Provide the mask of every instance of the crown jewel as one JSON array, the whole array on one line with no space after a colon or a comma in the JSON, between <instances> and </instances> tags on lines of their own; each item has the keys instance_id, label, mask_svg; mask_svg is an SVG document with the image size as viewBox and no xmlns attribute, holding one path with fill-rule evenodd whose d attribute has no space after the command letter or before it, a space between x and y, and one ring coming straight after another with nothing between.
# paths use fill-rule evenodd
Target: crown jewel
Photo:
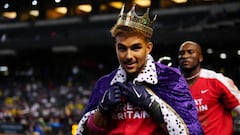
<instances>
[{"instance_id":1,"label":"crown jewel","mask_svg":"<svg viewBox=\"0 0 240 135\"><path fill-rule=\"evenodd\" d=\"M135 11L135 7L136 5L134 4L131 9L128 13L124 13L124 11L125 5L123 5L116 25L122 25L138 29L144 33L147 37L151 37L153 32L153 22L154 22L156 18L156 14L153 20L151 21L149 17L149 7L147 10L143 15L144 16L138 16Z\"/></svg>"}]
</instances>

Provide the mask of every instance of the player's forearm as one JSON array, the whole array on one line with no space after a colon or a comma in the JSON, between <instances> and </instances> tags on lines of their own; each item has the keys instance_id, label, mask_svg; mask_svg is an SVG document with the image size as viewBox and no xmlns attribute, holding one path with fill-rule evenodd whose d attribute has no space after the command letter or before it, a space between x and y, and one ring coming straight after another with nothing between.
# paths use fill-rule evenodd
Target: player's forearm
<instances>
[{"instance_id":1,"label":"player's forearm","mask_svg":"<svg viewBox=\"0 0 240 135\"><path fill-rule=\"evenodd\" d=\"M155 122L159 125L163 132L165 132L166 135L167 135L169 134L167 129L166 124L164 121L161 109L159 104L155 101L154 101L151 106L147 111L151 117L155 120Z\"/></svg>"},{"instance_id":2,"label":"player's forearm","mask_svg":"<svg viewBox=\"0 0 240 135\"><path fill-rule=\"evenodd\" d=\"M108 124L108 119L106 115L102 115L99 111L96 111L93 115L89 117L87 124L88 134L91 135L95 135L104 134L106 132Z\"/></svg>"},{"instance_id":3,"label":"player's forearm","mask_svg":"<svg viewBox=\"0 0 240 135\"><path fill-rule=\"evenodd\" d=\"M94 119L93 119L95 124L97 124L95 125L102 128L106 128L108 124L107 116L106 115L102 115L99 111L96 111L95 115L94 113Z\"/></svg>"}]
</instances>

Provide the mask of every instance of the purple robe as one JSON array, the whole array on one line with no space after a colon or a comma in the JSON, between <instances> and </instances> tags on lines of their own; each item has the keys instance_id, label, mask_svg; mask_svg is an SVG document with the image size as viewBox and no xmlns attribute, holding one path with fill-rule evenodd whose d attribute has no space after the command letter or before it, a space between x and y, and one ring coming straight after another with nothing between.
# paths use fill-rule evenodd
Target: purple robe
<instances>
[{"instance_id":1,"label":"purple robe","mask_svg":"<svg viewBox=\"0 0 240 135\"><path fill-rule=\"evenodd\" d=\"M155 62L158 79L158 83L155 85L148 85L149 88L158 96L162 99L174 109L180 116L184 121L188 128L190 135L203 135L203 131L200 123L198 118L197 111L194 100L192 97L186 81L184 77L180 73L179 69L171 67ZM117 71L117 69L115 70L109 74L102 77L97 81L92 94L86 107L83 114L84 114L93 110L97 108L97 106L103 95L106 89L108 89L110 86L111 81L115 75Z\"/></svg>"}]
</instances>

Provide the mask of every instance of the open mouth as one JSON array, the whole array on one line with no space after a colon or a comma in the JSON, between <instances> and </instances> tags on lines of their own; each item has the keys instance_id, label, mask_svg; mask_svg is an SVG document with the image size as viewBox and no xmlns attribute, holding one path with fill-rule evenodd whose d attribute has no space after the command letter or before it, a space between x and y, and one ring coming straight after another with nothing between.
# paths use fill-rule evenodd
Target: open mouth
<instances>
[{"instance_id":1,"label":"open mouth","mask_svg":"<svg viewBox=\"0 0 240 135\"><path fill-rule=\"evenodd\" d=\"M125 67L129 69L135 68L134 67L136 63L134 62L130 62L132 63L125 63Z\"/></svg>"}]
</instances>

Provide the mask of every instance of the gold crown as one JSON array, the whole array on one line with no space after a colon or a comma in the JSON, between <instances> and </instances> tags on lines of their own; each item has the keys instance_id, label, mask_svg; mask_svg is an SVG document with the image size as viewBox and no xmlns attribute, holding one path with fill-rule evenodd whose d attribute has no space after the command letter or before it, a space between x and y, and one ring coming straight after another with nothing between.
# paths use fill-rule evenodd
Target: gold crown
<instances>
[{"instance_id":1,"label":"gold crown","mask_svg":"<svg viewBox=\"0 0 240 135\"><path fill-rule=\"evenodd\" d=\"M122 7L121 11L119 15L118 21L117 21L116 25L121 25L130 27L135 28L143 32L147 37L151 37L153 32L153 23L156 19L156 14L153 20L151 22L149 15L149 8L147 8L147 11L142 15L144 16L138 16L135 11L135 8L136 4L133 5L131 9L128 13L124 13L125 3Z\"/></svg>"}]
</instances>

